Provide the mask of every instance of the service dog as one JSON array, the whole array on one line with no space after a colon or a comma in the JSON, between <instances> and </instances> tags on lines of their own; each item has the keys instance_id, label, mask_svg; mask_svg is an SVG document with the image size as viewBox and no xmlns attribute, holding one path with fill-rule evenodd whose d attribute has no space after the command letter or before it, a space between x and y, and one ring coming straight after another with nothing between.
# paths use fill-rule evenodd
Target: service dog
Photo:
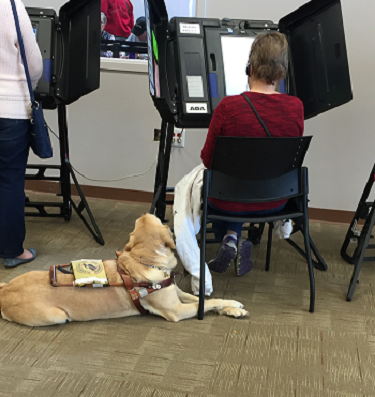
<instances>
[{"instance_id":1,"label":"service dog","mask_svg":"<svg viewBox=\"0 0 375 397\"><path fill-rule=\"evenodd\" d=\"M32 271L17 277L8 284L0 284L0 309L3 319L30 326L45 326L74 321L83 321L134 316L141 314L133 302L131 295L124 286L101 288L55 287L51 285L48 271ZM118 270L131 277L132 283L150 283L154 285L166 281L177 264L177 260L172 250L175 246L172 234L168 226L163 225L159 219L153 215L147 214L137 219L134 230L130 235L130 239L123 251L117 251L117 260L108 260L103 262L109 282L122 284L123 280ZM198 297L184 292L173 283L165 288L158 290L139 299L141 306L152 314L160 316L169 321L176 322L196 316L198 311ZM208 299L205 303L204 312L211 311L235 317L243 317L248 315L242 304L234 300ZM66 280L74 276L61 274L62 278Z\"/></svg>"}]
</instances>

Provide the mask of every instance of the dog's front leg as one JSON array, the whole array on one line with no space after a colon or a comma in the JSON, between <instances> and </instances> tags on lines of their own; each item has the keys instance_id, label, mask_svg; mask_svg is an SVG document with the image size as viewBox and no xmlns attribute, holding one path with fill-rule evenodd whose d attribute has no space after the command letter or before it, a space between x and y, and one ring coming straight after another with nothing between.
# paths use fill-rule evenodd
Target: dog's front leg
<instances>
[{"instance_id":1,"label":"dog's front leg","mask_svg":"<svg viewBox=\"0 0 375 397\"><path fill-rule=\"evenodd\" d=\"M236 301L231 300L213 299L205 300L204 311L205 313L209 311L215 311L221 314L225 314L229 316L238 317L243 317L248 315L247 311L243 309L243 305ZM182 303L176 307L177 311L173 313L174 315L172 321L176 322L182 320L194 317L197 315L199 302L194 303L184 304Z\"/></svg>"},{"instance_id":2,"label":"dog's front leg","mask_svg":"<svg viewBox=\"0 0 375 397\"><path fill-rule=\"evenodd\" d=\"M188 293L183 292L177 285L176 287L177 293L179 300L183 303L194 303L199 302L199 298L198 297Z\"/></svg>"},{"instance_id":3,"label":"dog's front leg","mask_svg":"<svg viewBox=\"0 0 375 397\"><path fill-rule=\"evenodd\" d=\"M186 319L195 317L197 315L199 300L197 297L193 303L181 303L179 296L186 298L186 294L179 290L177 286L173 285L162 290L151 294L141 300L142 305L153 314L158 315L169 321L176 322ZM204 312L214 311L236 317L243 317L249 313L244 309L242 304L233 300L211 299L205 301Z\"/></svg>"},{"instance_id":4,"label":"dog's front leg","mask_svg":"<svg viewBox=\"0 0 375 397\"><path fill-rule=\"evenodd\" d=\"M181 303L177 296L175 301L164 301L162 305L161 302L154 302L157 304L145 304L144 307L148 309L152 313L160 316L169 321L176 322L186 319L196 317L198 310L199 302L189 303ZM244 317L249 313L241 307L243 307L241 303L234 301L215 299L206 300L204 310L206 312L211 311L215 311L221 314L237 317Z\"/></svg>"},{"instance_id":5,"label":"dog's front leg","mask_svg":"<svg viewBox=\"0 0 375 397\"><path fill-rule=\"evenodd\" d=\"M242 308L242 304L241 307L224 307L221 309L207 309L216 311L221 315L226 315L234 317L243 317L249 314L248 313L248 312L243 309ZM186 293L182 291L176 286L178 297L182 303L192 303L199 302L199 298L198 297L188 293ZM205 301L207 302L205 303L209 302L211 301Z\"/></svg>"}]
</instances>

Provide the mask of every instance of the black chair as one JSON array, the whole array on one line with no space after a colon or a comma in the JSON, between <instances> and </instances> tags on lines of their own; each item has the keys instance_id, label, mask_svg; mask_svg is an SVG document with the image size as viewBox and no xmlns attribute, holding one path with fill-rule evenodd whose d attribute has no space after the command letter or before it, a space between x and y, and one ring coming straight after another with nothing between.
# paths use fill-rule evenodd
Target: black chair
<instances>
[{"instance_id":1,"label":"black chair","mask_svg":"<svg viewBox=\"0 0 375 397\"><path fill-rule=\"evenodd\" d=\"M308 212L308 171L306 167L302 167L303 160L310 144L312 137L268 138L218 137L216 144L211 169L204 171L204 179L202 192L203 204L203 211L200 236L200 283L198 319L204 319L205 273L205 255L207 224L215 220L239 221L256 224L269 223L266 266L266 271L269 270L271 252L273 221L285 219L293 219L299 226L299 230L303 233L305 248L304 254L308 265L310 284L310 312L314 312L315 294L315 286L310 242ZM246 203L256 203L269 202L288 199L286 206L279 212L268 215L249 215L245 216L225 215L214 211L206 204L209 197L228 201Z\"/></svg>"}]
</instances>

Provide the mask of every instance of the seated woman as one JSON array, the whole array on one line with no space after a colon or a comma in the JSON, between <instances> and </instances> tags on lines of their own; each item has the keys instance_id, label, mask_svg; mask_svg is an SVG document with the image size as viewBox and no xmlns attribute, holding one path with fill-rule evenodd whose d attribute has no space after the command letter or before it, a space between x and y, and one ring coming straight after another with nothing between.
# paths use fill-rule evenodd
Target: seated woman
<instances>
[{"instance_id":1,"label":"seated woman","mask_svg":"<svg viewBox=\"0 0 375 397\"><path fill-rule=\"evenodd\" d=\"M249 82L250 92L244 93L252 102L273 137L296 137L303 135L304 127L304 113L303 104L298 98L279 93L275 91L277 83L286 76L288 61L288 44L284 35L276 32L257 35L252 46L249 61L250 68L249 75ZM201 153L201 159L206 167L210 168L215 145L216 137L221 136L268 137L266 133L249 104L242 95L225 97L215 110L210 126L206 141ZM251 259L252 243L248 240L240 240L243 223L216 221L212 224L216 239L222 241L219 249L213 258L208 264L209 269L220 273L227 271L232 260L236 259L237 273L240 277L251 270L253 265ZM228 202L217 199L209 199L209 206L215 210L227 214L268 214L277 212L284 208L286 201L254 204Z\"/></svg>"}]
</instances>

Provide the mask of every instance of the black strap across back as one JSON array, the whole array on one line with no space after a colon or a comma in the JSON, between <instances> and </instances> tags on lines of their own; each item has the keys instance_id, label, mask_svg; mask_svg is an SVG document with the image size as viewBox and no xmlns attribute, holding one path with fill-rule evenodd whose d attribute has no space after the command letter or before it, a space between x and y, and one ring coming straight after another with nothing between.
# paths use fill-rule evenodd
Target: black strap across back
<instances>
[{"instance_id":1,"label":"black strap across back","mask_svg":"<svg viewBox=\"0 0 375 397\"><path fill-rule=\"evenodd\" d=\"M272 136L269 131L266 125L262 119L260 117L256 109L250 99L243 93L240 95L242 95L247 102L248 102L255 114L260 123L263 127L268 136L268 137L272 137Z\"/></svg>"}]
</instances>

